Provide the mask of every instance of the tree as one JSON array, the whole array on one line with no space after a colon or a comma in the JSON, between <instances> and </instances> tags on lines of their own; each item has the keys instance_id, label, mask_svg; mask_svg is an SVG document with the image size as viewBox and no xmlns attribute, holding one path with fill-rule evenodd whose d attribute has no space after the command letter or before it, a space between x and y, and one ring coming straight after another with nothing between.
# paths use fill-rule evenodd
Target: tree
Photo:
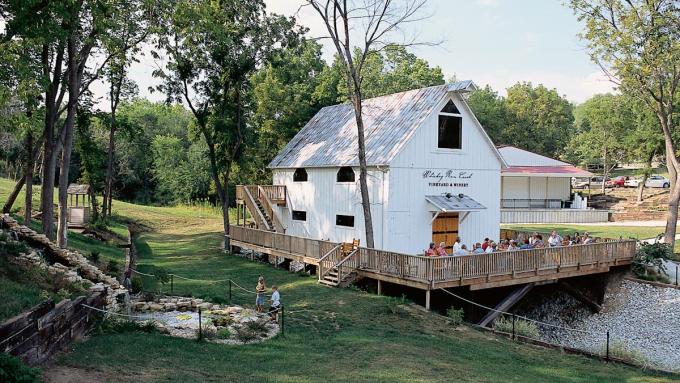
<instances>
[{"instance_id":1,"label":"tree","mask_svg":"<svg viewBox=\"0 0 680 383\"><path fill-rule=\"evenodd\" d=\"M506 106L508 112L511 116L509 125L503 130L502 137L503 142L551 157L555 157L563 152L568 140L569 129L573 123L573 108L570 102L558 94L555 89L548 89L542 85L534 87L530 82L518 83L507 89Z\"/></svg>"},{"instance_id":2,"label":"tree","mask_svg":"<svg viewBox=\"0 0 680 383\"><path fill-rule=\"evenodd\" d=\"M166 28L157 41L159 47L169 53L167 70L157 70L154 74L164 80L161 90L177 101L184 100L194 116L196 126L206 143L212 178L221 205L226 248L229 240L229 186L232 168L242 156L244 137L248 127L245 122L247 116L249 77L278 50L296 41L299 31L294 30L294 20L274 15L267 15L263 0L243 2L235 0L215 1L187 1L177 1L166 16Z\"/></svg>"},{"instance_id":3,"label":"tree","mask_svg":"<svg viewBox=\"0 0 680 383\"><path fill-rule=\"evenodd\" d=\"M367 247L374 248L374 237L367 178L367 169L364 128L362 110L364 71L369 57L389 45L386 40L403 25L418 20L418 13L424 5L425 0L406 0L399 2L388 0L377 0L369 2L341 0L307 0L307 2L320 16L335 47L343 69L348 97L353 107L357 129L358 156L360 171L360 185ZM354 52L353 36L359 36L362 41L360 46Z\"/></svg>"},{"instance_id":4,"label":"tree","mask_svg":"<svg viewBox=\"0 0 680 383\"><path fill-rule=\"evenodd\" d=\"M115 148L115 135L117 128L117 111L121 101L133 97L137 92L137 87L135 83L128 79L127 74L130 64L136 60L135 56L140 52L139 44L146 39L147 35L151 30L149 25L152 19L144 14L145 10L140 2L133 0L122 0L116 9L120 13L119 18L122 22L119 28L106 41L105 48L111 57L104 69L109 85L109 92L108 96L110 109L109 132L109 138L107 154L106 175L102 207L102 215L105 219L111 212L112 194Z\"/></svg>"},{"instance_id":5,"label":"tree","mask_svg":"<svg viewBox=\"0 0 680 383\"><path fill-rule=\"evenodd\" d=\"M288 49L254 74L251 78L251 97L253 107L251 121L255 134L245 142L246 152L239 171L239 179L246 183L257 184L271 180L271 175L266 167L273 157L280 151L320 108L335 103L337 98L337 83L329 75L329 68L322 57L321 45L313 41L305 41L298 47Z\"/></svg>"},{"instance_id":6,"label":"tree","mask_svg":"<svg viewBox=\"0 0 680 383\"><path fill-rule=\"evenodd\" d=\"M680 199L680 186L678 179L680 172L680 161L677 155L674 134L674 114L679 101L680 71L678 67L680 59L680 8L676 0L571 0L570 4L580 21L585 21L585 30L581 37L587 41L591 59L599 65L607 76L625 93L640 99L658 118L663 135L667 167L671 183L664 240L668 244L674 244Z\"/></svg>"},{"instance_id":7,"label":"tree","mask_svg":"<svg viewBox=\"0 0 680 383\"><path fill-rule=\"evenodd\" d=\"M484 88L480 88L472 92L467 99L468 104L473 111L476 117L494 143L500 144L505 143L509 144L512 142L505 142L504 131L513 122L505 104L505 99L502 97L487 84Z\"/></svg>"},{"instance_id":8,"label":"tree","mask_svg":"<svg viewBox=\"0 0 680 383\"><path fill-rule=\"evenodd\" d=\"M638 187L637 196L637 202L642 202L646 182L652 171L652 161L664 151L664 140L657 117L637 98L624 95L632 109L635 124L634 129L626 134L625 140L631 159L646 163L642 173L642 178Z\"/></svg>"},{"instance_id":9,"label":"tree","mask_svg":"<svg viewBox=\"0 0 680 383\"><path fill-rule=\"evenodd\" d=\"M575 109L575 129L577 133L573 135L566 151L575 159L582 163L591 163L596 159L601 159L603 167L603 175L606 179L609 173L616 165L628 155L627 147L625 138L627 133L634 130L634 121L631 106L623 97L609 94L594 96ZM606 194L606 184L602 182L602 193Z\"/></svg>"}]
</instances>

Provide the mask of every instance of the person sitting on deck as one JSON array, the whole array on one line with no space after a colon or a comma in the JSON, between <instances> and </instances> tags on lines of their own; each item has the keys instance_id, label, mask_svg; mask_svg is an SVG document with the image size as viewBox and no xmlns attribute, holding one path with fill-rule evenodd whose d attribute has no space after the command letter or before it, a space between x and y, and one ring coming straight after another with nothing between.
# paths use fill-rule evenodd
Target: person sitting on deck
<instances>
[{"instance_id":1,"label":"person sitting on deck","mask_svg":"<svg viewBox=\"0 0 680 383\"><path fill-rule=\"evenodd\" d=\"M485 253L491 253L497 251L497 246L496 242L490 240L485 250Z\"/></svg>"},{"instance_id":2,"label":"person sitting on deck","mask_svg":"<svg viewBox=\"0 0 680 383\"><path fill-rule=\"evenodd\" d=\"M506 239L502 240L499 242L497 250L500 251L504 251L508 250L510 240Z\"/></svg>"},{"instance_id":3,"label":"person sitting on deck","mask_svg":"<svg viewBox=\"0 0 680 383\"><path fill-rule=\"evenodd\" d=\"M584 232L584 235L582 239L582 244L589 244L593 242L593 238L589 236L589 232Z\"/></svg>"},{"instance_id":4,"label":"person sitting on deck","mask_svg":"<svg viewBox=\"0 0 680 383\"><path fill-rule=\"evenodd\" d=\"M445 242L440 242L438 247L436 248L436 252L438 256L446 256L448 255L446 251L446 246Z\"/></svg>"},{"instance_id":5,"label":"person sitting on deck","mask_svg":"<svg viewBox=\"0 0 680 383\"><path fill-rule=\"evenodd\" d=\"M483 254L484 252L484 250L482 246L483 245L478 242L477 242L473 251L474 254Z\"/></svg>"},{"instance_id":6,"label":"person sitting on deck","mask_svg":"<svg viewBox=\"0 0 680 383\"><path fill-rule=\"evenodd\" d=\"M573 245L573 242L570 236L568 235L567 235L563 238L562 245L563 246L569 246Z\"/></svg>"},{"instance_id":7,"label":"person sitting on deck","mask_svg":"<svg viewBox=\"0 0 680 383\"><path fill-rule=\"evenodd\" d=\"M534 244L538 238L539 234L536 232L535 232L530 236L529 240L529 244L533 247L534 247Z\"/></svg>"},{"instance_id":8,"label":"person sitting on deck","mask_svg":"<svg viewBox=\"0 0 680 383\"><path fill-rule=\"evenodd\" d=\"M429 247L425 252L425 256L436 256L437 254L435 247L435 243L433 242L432 241L429 245Z\"/></svg>"},{"instance_id":9,"label":"person sitting on deck","mask_svg":"<svg viewBox=\"0 0 680 383\"><path fill-rule=\"evenodd\" d=\"M462 244L458 249L454 251L453 255L458 256L470 255L466 245L464 244Z\"/></svg>"},{"instance_id":10,"label":"person sitting on deck","mask_svg":"<svg viewBox=\"0 0 680 383\"><path fill-rule=\"evenodd\" d=\"M489 238L485 238L483 243L481 245L482 250L485 251L489 244Z\"/></svg>"},{"instance_id":11,"label":"person sitting on deck","mask_svg":"<svg viewBox=\"0 0 680 383\"><path fill-rule=\"evenodd\" d=\"M562 237L559 236L555 230L553 230L550 235L548 239L548 243L549 247L555 247L559 246L562 242Z\"/></svg>"},{"instance_id":12,"label":"person sitting on deck","mask_svg":"<svg viewBox=\"0 0 680 383\"><path fill-rule=\"evenodd\" d=\"M581 238L580 234L577 232L575 232L572 240L573 242L573 244L581 244L582 239Z\"/></svg>"},{"instance_id":13,"label":"person sitting on deck","mask_svg":"<svg viewBox=\"0 0 680 383\"><path fill-rule=\"evenodd\" d=\"M462 247L461 240L461 238L459 237L457 237L456 240L453 245L453 251L454 253Z\"/></svg>"},{"instance_id":14,"label":"person sitting on deck","mask_svg":"<svg viewBox=\"0 0 680 383\"><path fill-rule=\"evenodd\" d=\"M517 244L517 242L513 239L511 239L507 248L508 251L519 250L520 248Z\"/></svg>"},{"instance_id":15,"label":"person sitting on deck","mask_svg":"<svg viewBox=\"0 0 680 383\"><path fill-rule=\"evenodd\" d=\"M546 247L546 245L543 240L543 238L541 234L537 234L535 237L534 243L532 244L532 248L542 248Z\"/></svg>"},{"instance_id":16,"label":"person sitting on deck","mask_svg":"<svg viewBox=\"0 0 680 383\"><path fill-rule=\"evenodd\" d=\"M529 239L525 239L523 244L520 247L521 250L525 250L533 248L532 247L530 243Z\"/></svg>"}]
</instances>

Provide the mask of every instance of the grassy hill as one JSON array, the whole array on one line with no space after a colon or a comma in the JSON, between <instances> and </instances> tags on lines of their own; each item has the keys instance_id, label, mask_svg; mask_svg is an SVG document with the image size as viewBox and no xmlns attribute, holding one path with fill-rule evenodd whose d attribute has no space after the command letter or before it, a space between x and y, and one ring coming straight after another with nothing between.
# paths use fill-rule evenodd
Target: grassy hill
<instances>
[{"instance_id":1,"label":"grassy hill","mask_svg":"<svg viewBox=\"0 0 680 383\"><path fill-rule=\"evenodd\" d=\"M136 240L140 253L139 269L150 271L157 266L192 279L219 279L232 278L248 288L253 288L257 277L263 275L269 285L278 284L287 310L285 335L263 343L244 346L227 346L135 332L127 332L97 335L73 346L73 351L58 358L45 374L66 374L73 381L118 381L131 379L144 382L234 381L245 382L438 382L446 381L481 382L515 381L520 382L671 382L675 377L657 375L633 368L609 364L579 356L566 355L552 350L517 343L463 326L454 329L443 316L401 305L398 299L370 294L356 289L333 289L319 285L315 278L291 273L222 253L219 248L222 237L219 213L210 209L181 207L163 208L140 206L114 201L114 211L118 218L142 223L147 229ZM175 279L175 293L218 299L226 299L227 287L224 283L207 283ZM254 299L251 295L234 290L234 303L252 306ZM0 188L0 201L6 195Z\"/></svg>"}]
</instances>

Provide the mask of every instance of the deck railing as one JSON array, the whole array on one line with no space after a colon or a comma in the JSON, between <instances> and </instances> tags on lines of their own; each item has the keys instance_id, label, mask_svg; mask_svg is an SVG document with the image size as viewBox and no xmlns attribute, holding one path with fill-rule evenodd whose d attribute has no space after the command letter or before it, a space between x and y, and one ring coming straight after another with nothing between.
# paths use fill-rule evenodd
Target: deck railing
<instances>
[{"instance_id":1,"label":"deck railing","mask_svg":"<svg viewBox=\"0 0 680 383\"><path fill-rule=\"evenodd\" d=\"M432 287L437 284L451 281L494 277L507 275L518 278L534 275L546 270L554 270L558 274L562 268L579 268L586 266L610 265L619 261L631 261L636 251L636 240L612 240L583 245L509 251L459 256L428 257L360 247L344 259L340 259L338 243L293 236L232 225L231 230L231 238L244 243L323 260L320 264L320 271L328 270L334 266L343 266L343 274L358 270L391 276L406 280L428 284Z\"/></svg>"}]
</instances>

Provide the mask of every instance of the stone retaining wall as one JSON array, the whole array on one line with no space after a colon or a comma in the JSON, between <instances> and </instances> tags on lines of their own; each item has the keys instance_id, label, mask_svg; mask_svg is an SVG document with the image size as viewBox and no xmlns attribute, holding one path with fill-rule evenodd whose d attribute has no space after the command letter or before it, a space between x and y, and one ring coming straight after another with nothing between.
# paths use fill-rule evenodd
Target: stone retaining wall
<instances>
[{"instance_id":1,"label":"stone retaining wall","mask_svg":"<svg viewBox=\"0 0 680 383\"><path fill-rule=\"evenodd\" d=\"M36 306L31 309L0 324L0 351L9 353L19 357L26 363L30 365L37 365L49 359L54 353L64 349L72 342L84 336L94 325L97 313L83 306L83 304L99 308L105 308L108 294L107 289L71 300L66 299L56 304L51 300Z\"/></svg>"}]
</instances>

